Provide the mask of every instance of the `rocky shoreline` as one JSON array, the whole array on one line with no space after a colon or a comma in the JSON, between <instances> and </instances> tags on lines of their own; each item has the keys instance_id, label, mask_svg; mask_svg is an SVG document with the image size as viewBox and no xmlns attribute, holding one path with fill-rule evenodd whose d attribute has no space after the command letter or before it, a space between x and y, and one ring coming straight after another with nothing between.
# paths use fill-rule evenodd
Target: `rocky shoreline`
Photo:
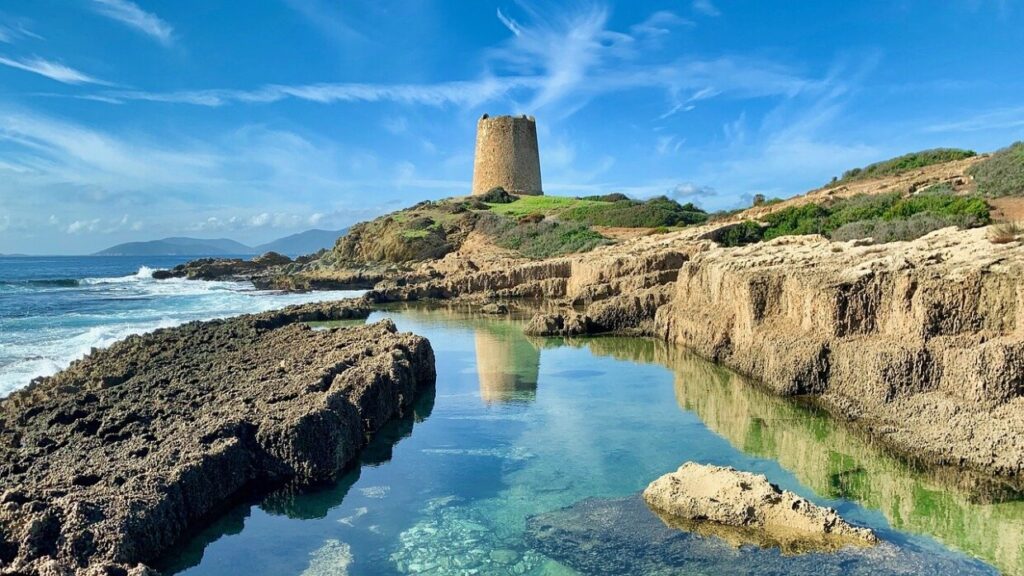
<instances>
[{"instance_id":1,"label":"rocky shoreline","mask_svg":"<svg viewBox=\"0 0 1024 576\"><path fill-rule=\"evenodd\" d=\"M435 378L433 351L425 338L399 333L388 319L369 326L313 330L303 321L365 318L370 310L360 301L350 301L319 305L303 305L268 313L190 324L129 338L79 361L55 376L39 379L0 403L0 574L147 574L147 564L240 493L251 488L315 482L334 478L382 424L409 409L418 391L433 385Z\"/></svg>"},{"instance_id":2,"label":"rocky shoreline","mask_svg":"<svg viewBox=\"0 0 1024 576\"><path fill-rule=\"evenodd\" d=\"M543 308L526 329L534 335L624 334L656 337L688 349L750 377L777 395L807 397L893 450L922 463L973 469L986 474L1019 479L1024 475L1024 331L1024 253L1019 242L992 244L983 230L943 229L914 241L877 245L854 241L837 243L815 235L786 237L741 248L724 248L704 238L707 226L690 230L638 238L583 254L538 261L459 253L422 265L415 273L380 283L366 296L378 302L430 299L454 299L511 304L524 299L543 300Z\"/></svg>"},{"instance_id":3,"label":"rocky shoreline","mask_svg":"<svg viewBox=\"0 0 1024 576\"><path fill-rule=\"evenodd\" d=\"M790 236L739 248L724 248L708 238L721 224L635 238L581 254L532 261L492 247L472 233L460 249L439 259L388 271L365 297L375 303L427 300L459 300L501 311L518 306L541 309L526 330L536 336L607 334L652 336L686 348L753 379L777 395L807 397L896 452L924 464L970 469L1019 481L1024 474L1024 331L1024 254L1020 242L990 243L985 229L942 229L913 241L879 244L858 241L836 242L816 235Z\"/></svg>"}]
</instances>

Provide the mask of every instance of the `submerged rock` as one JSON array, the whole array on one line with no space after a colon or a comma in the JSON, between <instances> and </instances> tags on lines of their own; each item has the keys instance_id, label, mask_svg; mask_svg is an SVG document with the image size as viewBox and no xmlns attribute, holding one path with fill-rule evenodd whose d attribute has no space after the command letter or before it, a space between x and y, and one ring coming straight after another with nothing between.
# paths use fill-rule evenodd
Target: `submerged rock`
<instances>
[{"instance_id":1,"label":"submerged rock","mask_svg":"<svg viewBox=\"0 0 1024 576\"><path fill-rule=\"evenodd\" d=\"M713 466L687 462L674 473L665 474L651 483L643 492L644 501L669 525L689 531L719 535L736 546L747 543L778 547L785 553L800 553L819 550L833 550L847 545L873 546L879 541L870 529L853 526L840 517L834 509L820 507L795 494L770 483L765 476L738 471L730 467Z\"/></svg>"},{"instance_id":2,"label":"submerged rock","mask_svg":"<svg viewBox=\"0 0 1024 576\"><path fill-rule=\"evenodd\" d=\"M639 495L618 499L589 498L570 507L530 517L527 522L525 539L528 547L582 574L593 576L632 574L658 575L695 574L727 574L738 576L773 574L818 576L835 574L852 575L920 575L941 576L996 575L996 571L978 561L961 556L936 554L934 548L920 548L909 543L898 545L887 542L868 548L848 547L827 553L810 553L794 556L784 555L779 549L748 546L737 547L718 537L680 531L667 525L652 513Z\"/></svg>"},{"instance_id":3,"label":"submerged rock","mask_svg":"<svg viewBox=\"0 0 1024 576\"><path fill-rule=\"evenodd\" d=\"M79 572L120 574L151 561L205 518L249 488L331 479L354 457L370 433L410 407L418 390L435 380L433 352L425 338L399 333L389 319L369 326L314 331L302 320L365 316L367 310L350 302L300 306L273 312L184 325L129 338L72 364L56 376L40 379L0 402L0 574L70 574Z\"/></svg>"}]
</instances>

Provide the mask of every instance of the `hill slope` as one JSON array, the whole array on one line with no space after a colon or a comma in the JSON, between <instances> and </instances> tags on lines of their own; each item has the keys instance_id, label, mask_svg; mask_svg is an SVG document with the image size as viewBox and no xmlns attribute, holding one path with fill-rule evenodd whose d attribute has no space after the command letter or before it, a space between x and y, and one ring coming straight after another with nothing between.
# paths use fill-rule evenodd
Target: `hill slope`
<instances>
[{"instance_id":1,"label":"hill slope","mask_svg":"<svg viewBox=\"0 0 1024 576\"><path fill-rule=\"evenodd\" d=\"M171 237L158 240L123 243L111 247L94 254L106 256L148 256L152 255L199 256L252 256L272 251L294 257L313 253L332 247L338 238L346 233L347 229L333 231L313 229L252 247L230 239L201 239L186 237Z\"/></svg>"}]
</instances>

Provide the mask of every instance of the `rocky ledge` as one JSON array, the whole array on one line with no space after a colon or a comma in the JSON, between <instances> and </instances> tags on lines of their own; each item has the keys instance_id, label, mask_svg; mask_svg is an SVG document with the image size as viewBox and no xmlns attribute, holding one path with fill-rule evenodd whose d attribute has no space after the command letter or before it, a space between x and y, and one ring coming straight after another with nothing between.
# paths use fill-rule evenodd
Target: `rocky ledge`
<instances>
[{"instance_id":1,"label":"rocky ledge","mask_svg":"<svg viewBox=\"0 0 1024 576\"><path fill-rule=\"evenodd\" d=\"M701 534L710 533L717 535L737 546L750 543L765 547L778 547L785 553L804 553L814 551L833 550L847 546L873 546L879 541L870 529L853 526L840 517L835 510L818 506L769 482L765 476L738 471L729 467L710 466L687 462L675 472L666 474L652 482L643 493L644 500L668 525Z\"/></svg>"},{"instance_id":2,"label":"rocky ledge","mask_svg":"<svg viewBox=\"0 0 1024 576\"><path fill-rule=\"evenodd\" d=\"M132 337L82 359L55 376L41 379L0 402L0 574L147 574L146 564L247 489L320 481L334 477L382 424L410 407L417 391L435 382L433 351L425 338L399 333L388 319L369 326L316 330L300 322L307 320L365 317L368 310L353 302L293 307L275 312L186 325Z\"/></svg>"}]
</instances>

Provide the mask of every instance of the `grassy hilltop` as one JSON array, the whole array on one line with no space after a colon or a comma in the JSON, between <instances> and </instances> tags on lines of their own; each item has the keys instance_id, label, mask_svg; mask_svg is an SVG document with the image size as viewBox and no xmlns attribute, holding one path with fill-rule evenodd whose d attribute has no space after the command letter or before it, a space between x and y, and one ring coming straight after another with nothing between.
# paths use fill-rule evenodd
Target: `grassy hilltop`
<instances>
[{"instance_id":1,"label":"grassy hilltop","mask_svg":"<svg viewBox=\"0 0 1024 576\"><path fill-rule=\"evenodd\" d=\"M590 250L616 241L616 232L633 229L633 235L657 233L708 223L720 223L705 236L725 246L743 245L791 235L820 234L834 240L865 239L877 243L914 239L937 229L952 226L968 228L991 224L997 203L1000 210L1024 198L1024 143L1018 143L989 155L979 155L970 150L936 149L908 154L845 172L821 189L786 200L757 198L753 207L726 213L710 214L691 203L682 204L665 196L640 201L621 194L581 197L543 196L513 196L498 188L485 195L429 201L356 225L316 262L316 267L327 268L355 263L402 265L441 258L460 248L474 231L491 243L529 258L542 258Z\"/></svg>"}]
</instances>

